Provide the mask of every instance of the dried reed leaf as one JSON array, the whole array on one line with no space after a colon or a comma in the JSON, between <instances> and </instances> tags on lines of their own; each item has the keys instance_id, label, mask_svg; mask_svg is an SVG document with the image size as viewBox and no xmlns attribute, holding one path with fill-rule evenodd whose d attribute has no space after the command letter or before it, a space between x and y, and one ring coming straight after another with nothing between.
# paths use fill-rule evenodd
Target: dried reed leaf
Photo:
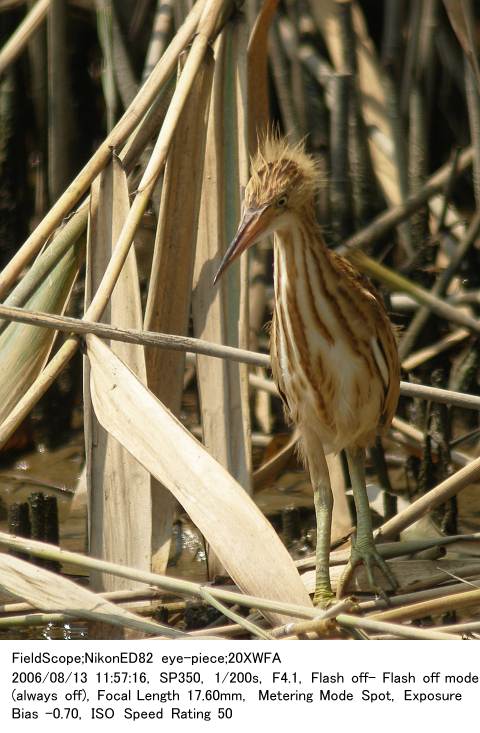
<instances>
[{"instance_id":1,"label":"dried reed leaf","mask_svg":"<svg viewBox=\"0 0 480 733\"><path fill-rule=\"evenodd\" d=\"M19 324L9 324L0 335L0 372L2 376L0 387L0 423L4 420L25 392L35 380L46 362L56 335L56 331ZM60 314L65 310L78 270L83 251L83 245L79 241L69 248L45 277L41 281L25 304L26 308ZM35 262L32 271L37 266ZM38 262L40 267L40 256Z\"/></svg>"},{"instance_id":2,"label":"dried reed leaf","mask_svg":"<svg viewBox=\"0 0 480 733\"><path fill-rule=\"evenodd\" d=\"M72 616L100 621L119 626L175 638L184 637L183 633L154 622L146 621L65 578L59 575L12 556L0 552L0 587L12 594L24 599L34 607L47 611L59 611Z\"/></svg>"},{"instance_id":3,"label":"dried reed leaf","mask_svg":"<svg viewBox=\"0 0 480 733\"><path fill-rule=\"evenodd\" d=\"M310 601L290 556L268 522L230 474L214 460L163 405L142 385L131 371L96 337L89 335L87 339L87 352L91 367L91 391L95 412L101 424L125 446L147 469L174 494L203 534L233 579L244 592L310 606Z\"/></svg>"},{"instance_id":4,"label":"dried reed leaf","mask_svg":"<svg viewBox=\"0 0 480 733\"><path fill-rule=\"evenodd\" d=\"M270 26L278 5L278 0L264 0L251 33L248 45L247 65L248 73L249 125L249 151L253 154L257 144L257 133L266 127L269 117L268 53L268 37Z\"/></svg>"},{"instance_id":5,"label":"dried reed leaf","mask_svg":"<svg viewBox=\"0 0 480 733\"><path fill-rule=\"evenodd\" d=\"M239 200L239 180L232 167L230 171L235 177L228 185L228 191L234 197L227 201L226 161L224 155L225 146L223 109L221 104L224 87L224 68L227 40L225 30L216 45L216 66L207 137L201 210L199 223L192 304L194 329L195 336L219 343L239 344L229 342L228 332L238 328L239 306L239 269L233 265L230 279L225 278L215 290L212 285L215 272L228 244L226 228L226 206L234 207L234 215L230 217L230 229L235 218L238 222ZM204 442L211 454L244 486L249 487L249 462L244 437L239 365L216 362L197 356L197 375L201 407Z\"/></svg>"},{"instance_id":6,"label":"dried reed leaf","mask_svg":"<svg viewBox=\"0 0 480 733\"><path fill-rule=\"evenodd\" d=\"M245 67L241 68L246 51L246 29L242 20L236 19L225 28L215 46L215 70L207 134L201 208L198 231L192 305L194 332L198 337L233 346L246 344L248 335L246 301L246 260L232 268L218 288L213 288L213 276L221 258L238 225L241 184L246 185L248 175L246 113L246 84ZM228 363L214 363L202 357L197 357L197 374L204 443L209 451L237 480L244 488L250 491L251 464L249 434L248 374L244 365ZM209 554L209 571L211 575L220 574L222 569Z\"/></svg>"},{"instance_id":7,"label":"dried reed leaf","mask_svg":"<svg viewBox=\"0 0 480 733\"><path fill-rule=\"evenodd\" d=\"M258 134L267 128L269 117L268 40L269 30L278 5L278 0L264 0L256 19L249 38L247 53L248 107L248 131L249 153L253 155L257 146ZM249 253L249 309L250 337L248 347L257 351L256 335L263 325L263 316L266 304L266 290L262 280L265 276L266 269L267 249L261 245ZM271 406L271 399L268 393L261 391L255 394L255 416L264 433L270 433L272 423ZM260 368L255 371L261 377L265 377L265 370Z\"/></svg>"},{"instance_id":8,"label":"dried reed leaf","mask_svg":"<svg viewBox=\"0 0 480 733\"><path fill-rule=\"evenodd\" d=\"M87 465L87 479L90 504L90 549L95 556L141 569L151 570L151 517L152 513L149 474L122 446L99 425L90 408L88 366L87 362L84 401ZM91 196L86 281L86 308L102 279L130 207L126 175L118 158L114 155L110 164L93 184ZM135 250L131 248L112 294L111 300L101 320L121 327L141 329L143 321ZM134 345L118 342L111 345L112 351L127 364L142 382L146 383L145 353ZM96 590L112 590L139 587L128 580L103 574L93 573L92 584Z\"/></svg>"},{"instance_id":9,"label":"dried reed leaf","mask_svg":"<svg viewBox=\"0 0 480 733\"><path fill-rule=\"evenodd\" d=\"M195 239L198 220L207 122L214 63L212 56L207 54L198 73L197 80L190 94L176 128L166 165L144 325L146 329L186 336L188 331L195 250ZM149 389L176 415L180 413L185 359L185 354L146 348L146 359ZM174 497L152 478L153 526L153 549L152 568L154 572L164 572L167 566L175 501Z\"/></svg>"},{"instance_id":10,"label":"dried reed leaf","mask_svg":"<svg viewBox=\"0 0 480 733\"><path fill-rule=\"evenodd\" d=\"M299 438L299 434L295 431L286 444L281 447L277 452L260 466L253 474L254 490L258 491L270 484L275 480L286 467L294 454Z\"/></svg>"}]
</instances>

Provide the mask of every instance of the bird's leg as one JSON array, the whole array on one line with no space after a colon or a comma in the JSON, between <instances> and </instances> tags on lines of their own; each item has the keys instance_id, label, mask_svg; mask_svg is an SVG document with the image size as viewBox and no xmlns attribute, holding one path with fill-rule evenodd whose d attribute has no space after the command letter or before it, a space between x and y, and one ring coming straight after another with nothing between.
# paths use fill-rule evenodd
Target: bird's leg
<instances>
[{"instance_id":1,"label":"bird's leg","mask_svg":"<svg viewBox=\"0 0 480 733\"><path fill-rule=\"evenodd\" d=\"M340 597L356 565L363 560L365 566L369 583L376 593L385 596L384 591L377 584L374 579L373 570L376 565L380 569L389 582L394 591L397 587L397 582L390 569L375 547L370 509L366 487L365 474L365 454L363 449L346 449L347 458L357 516L357 528L355 541L352 545L351 557L337 589L337 596Z\"/></svg>"},{"instance_id":2,"label":"bird's leg","mask_svg":"<svg viewBox=\"0 0 480 733\"><path fill-rule=\"evenodd\" d=\"M329 563L330 553L332 515L333 507L333 498L327 464L322 446L316 448L314 456L308 451L308 446L306 446L309 466L313 489L317 528L316 553L316 578L313 605L326 606L335 598L331 588Z\"/></svg>"}]
</instances>

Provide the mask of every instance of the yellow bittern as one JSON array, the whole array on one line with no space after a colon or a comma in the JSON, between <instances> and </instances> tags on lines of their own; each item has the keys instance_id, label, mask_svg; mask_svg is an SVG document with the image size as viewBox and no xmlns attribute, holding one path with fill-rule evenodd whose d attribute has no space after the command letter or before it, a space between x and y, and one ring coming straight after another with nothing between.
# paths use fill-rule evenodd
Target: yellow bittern
<instances>
[{"instance_id":1,"label":"yellow bittern","mask_svg":"<svg viewBox=\"0 0 480 733\"><path fill-rule=\"evenodd\" d=\"M346 451L357 516L357 526L350 559L338 590L339 597L355 565L364 561L370 585L382 593L374 581L373 570L377 565L394 589L397 585L393 574L375 548L370 510L366 489L364 464L365 448L390 425L399 397L399 363L395 337L381 298L368 279L353 268L350 263L327 248L315 216L314 202L318 179L316 164L300 145L293 147L275 135L269 135L252 161L252 174L245 191L243 218L216 274L215 282L230 263L248 248L269 234L274 233L274 274L275 304L271 334L271 354L273 375L289 415L298 428L313 487L317 527L315 604L326 605L333 597L330 580L329 561L333 499L325 454Z\"/></svg>"}]
</instances>

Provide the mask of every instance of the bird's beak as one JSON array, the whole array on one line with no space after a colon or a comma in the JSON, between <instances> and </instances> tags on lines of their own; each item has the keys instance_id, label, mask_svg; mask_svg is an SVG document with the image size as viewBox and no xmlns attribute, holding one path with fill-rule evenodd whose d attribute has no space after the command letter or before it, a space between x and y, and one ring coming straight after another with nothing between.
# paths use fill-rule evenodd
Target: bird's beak
<instances>
[{"instance_id":1,"label":"bird's beak","mask_svg":"<svg viewBox=\"0 0 480 733\"><path fill-rule=\"evenodd\" d=\"M245 209L244 213L236 234L225 254L215 275L213 283L215 285L222 274L232 262L248 248L257 242L264 232L266 231L271 220L269 213L269 207L265 206L259 209Z\"/></svg>"}]
</instances>

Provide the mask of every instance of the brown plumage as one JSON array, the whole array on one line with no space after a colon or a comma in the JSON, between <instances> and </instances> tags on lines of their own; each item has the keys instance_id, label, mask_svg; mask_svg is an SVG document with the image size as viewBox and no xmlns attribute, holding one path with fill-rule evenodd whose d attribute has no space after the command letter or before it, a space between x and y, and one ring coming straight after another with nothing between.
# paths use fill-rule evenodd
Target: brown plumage
<instances>
[{"instance_id":1,"label":"brown plumage","mask_svg":"<svg viewBox=\"0 0 480 733\"><path fill-rule=\"evenodd\" d=\"M364 448L374 442L376 434L389 427L397 404L399 392L399 363L395 338L381 298L368 279L353 268L350 263L326 248L314 210L314 200L318 179L316 164L299 146L293 147L277 137L269 136L252 162L252 175L245 192L244 215L237 234L222 262L217 277L234 258L265 235L274 232L274 264L275 304L271 334L271 351L273 375L291 418L299 429L312 480L317 516L317 583L315 601L325 604L331 596L328 561L332 507L332 496L324 454L346 449L357 509L357 539L341 591L354 565L364 559L373 586L373 566L377 564L394 586L394 578L374 547L363 467Z\"/></svg>"}]
</instances>

